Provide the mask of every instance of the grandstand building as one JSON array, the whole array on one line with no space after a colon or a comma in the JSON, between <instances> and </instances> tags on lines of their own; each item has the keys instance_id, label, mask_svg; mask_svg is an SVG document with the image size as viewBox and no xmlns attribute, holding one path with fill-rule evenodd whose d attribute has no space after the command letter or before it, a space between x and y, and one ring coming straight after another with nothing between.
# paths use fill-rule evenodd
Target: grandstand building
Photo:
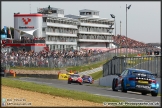
<instances>
[{"instance_id":1,"label":"grandstand building","mask_svg":"<svg viewBox=\"0 0 162 108\"><path fill-rule=\"evenodd\" d=\"M16 40L23 41L21 40L27 37L28 40L32 39L36 40L32 44L29 42L22 45L21 43L17 44L14 43L7 46L17 47L22 48L26 50L33 50L37 52L44 49L46 47L47 47L51 50L69 50L71 49L78 50L81 48L100 48L98 49L107 48L105 49L114 47L113 46L113 30L114 20L110 20L105 18L100 18L99 15L99 11L91 10L83 9L85 10L80 10L80 15L65 15L64 17L64 11L63 9L55 8L48 6L50 7L44 8L39 8L37 9L37 13L31 14L26 14L14 13L14 41L18 41ZM45 40L39 40L40 38Z\"/></svg>"},{"instance_id":2,"label":"grandstand building","mask_svg":"<svg viewBox=\"0 0 162 108\"><path fill-rule=\"evenodd\" d=\"M77 19L79 21L78 26L78 47L81 48L91 48L89 49L98 48L110 48L112 47L113 37L112 39L113 34L112 34L114 27L113 29L114 22L115 21L104 18L100 18L99 15L99 11L93 10L84 9L79 11L80 15L65 15L65 17L74 18L72 19Z\"/></svg>"}]
</instances>

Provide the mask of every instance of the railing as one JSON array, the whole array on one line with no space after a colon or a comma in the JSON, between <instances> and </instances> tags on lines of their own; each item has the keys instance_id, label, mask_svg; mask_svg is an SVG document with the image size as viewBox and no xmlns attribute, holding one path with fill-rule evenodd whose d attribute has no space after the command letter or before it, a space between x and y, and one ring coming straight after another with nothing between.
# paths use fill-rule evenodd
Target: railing
<instances>
[{"instance_id":1,"label":"railing","mask_svg":"<svg viewBox=\"0 0 162 108\"><path fill-rule=\"evenodd\" d=\"M118 73L121 73L123 71L127 68L131 68L142 69L150 71L153 73L157 74L159 78L160 76L161 78L161 56L146 56L142 57L117 57L112 59L103 65L103 77L110 75L114 75Z\"/></svg>"},{"instance_id":2,"label":"railing","mask_svg":"<svg viewBox=\"0 0 162 108\"><path fill-rule=\"evenodd\" d=\"M20 57L16 60L18 61L7 59L8 60L2 59L1 60L1 64L4 65L10 65L12 67L16 66L21 67L41 67L56 68L60 68L74 66L80 66L84 65L97 63L97 62L106 60L110 59L115 55L114 53L106 52L107 53L93 55L93 56L82 57L80 56L74 57L70 57L70 56L65 58L61 57L58 58L50 57L42 59L35 57Z\"/></svg>"},{"instance_id":3,"label":"railing","mask_svg":"<svg viewBox=\"0 0 162 108\"><path fill-rule=\"evenodd\" d=\"M21 41L17 40L13 40L13 43L45 43L45 40L19 40Z\"/></svg>"}]
</instances>

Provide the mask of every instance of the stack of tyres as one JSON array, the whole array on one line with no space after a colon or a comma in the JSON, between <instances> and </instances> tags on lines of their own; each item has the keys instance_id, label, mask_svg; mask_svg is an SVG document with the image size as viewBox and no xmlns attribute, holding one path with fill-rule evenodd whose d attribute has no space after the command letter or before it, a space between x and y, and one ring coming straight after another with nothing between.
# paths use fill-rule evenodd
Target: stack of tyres
<instances>
[{"instance_id":1,"label":"stack of tyres","mask_svg":"<svg viewBox=\"0 0 162 108\"><path fill-rule=\"evenodd\" d=\"M5 68L3 67L1 67L1 77L6 77L6 75Z\"/></svg>"}]
</instances>

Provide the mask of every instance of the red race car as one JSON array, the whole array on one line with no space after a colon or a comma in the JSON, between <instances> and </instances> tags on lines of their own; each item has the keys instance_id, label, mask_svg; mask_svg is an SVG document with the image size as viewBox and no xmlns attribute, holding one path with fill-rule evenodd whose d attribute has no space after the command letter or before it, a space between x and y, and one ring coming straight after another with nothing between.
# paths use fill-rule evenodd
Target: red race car
<instances>
[{"instance_id":1,"label":"red race car","mask_svg":"<svg viewBox=\"0 0 162 108\"><path fill-rule=\"evenodd\" d=\"M75 74L73 74L69 76L68 80L68 84L75 83L79 83L81 86L83 83L83 79L79 76L81 75Z\"/></svg>"}]
</instances>

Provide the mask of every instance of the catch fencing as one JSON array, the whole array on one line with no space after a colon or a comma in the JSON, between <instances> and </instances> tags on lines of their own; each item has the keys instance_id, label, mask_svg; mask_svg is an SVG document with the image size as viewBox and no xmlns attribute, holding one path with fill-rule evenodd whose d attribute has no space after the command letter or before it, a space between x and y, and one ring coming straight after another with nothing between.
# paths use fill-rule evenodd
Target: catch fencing
<instances>
[{"instance_id":1,"label":"catch fencing","mask_svg":"<svg viewBox=\"0 0 162 108\"><path fill-rule=\"evenodd\" d=\"M104 53L95 55L87 57L78 56L76 57L71 57L65 58L61 57L57 58L50 57L41 59L42 58L30 57L19 57L19 59L15 60L11 60L10 58L6 59L1 58L1 65L13 67L17 66L18 67L38 67L55 68L61 68L73 66L81 66L85 65L92 64L102 61L110 59L114 56L115 56L115 53L106 52Z\"/></svg>"},{"instance_id":2,"label":"catch fencing","mask_svg":"<svg viewBox=\"0 0 162 108\"><path fill-rule=\"evenodd\" d=\"M122 73L126 68L130 68L141 69L147 70L155 74L157 74L157 77L161 77L161 56L145 56L143 57L115 57L103 65L103 77L110 75L114 75L120 73Z\"/></svg>"}]
</instances>

